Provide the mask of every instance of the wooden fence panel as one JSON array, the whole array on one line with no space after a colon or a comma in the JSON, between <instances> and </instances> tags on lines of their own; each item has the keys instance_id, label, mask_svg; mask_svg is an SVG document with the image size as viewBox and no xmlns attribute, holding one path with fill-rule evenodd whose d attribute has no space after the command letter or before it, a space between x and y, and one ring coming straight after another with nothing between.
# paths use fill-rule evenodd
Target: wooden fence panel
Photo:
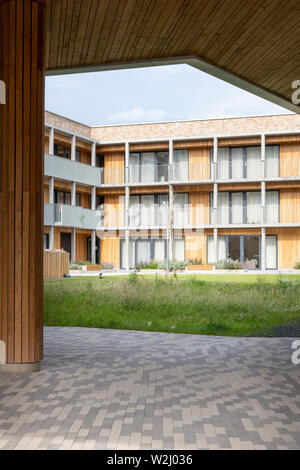
<instances>
[{"instance_id":1,"label":"wooden fence panel","mask_svg":"<svg viewBox=\"0 0 300 470\"><path fill-rule=\"evenodd\" d=\"M70 258L69 253L62 250L44 250L44 278L48 279L52 279L63 278L65 274L69 274L70 262Z\"/></svg>"}]
</instances>

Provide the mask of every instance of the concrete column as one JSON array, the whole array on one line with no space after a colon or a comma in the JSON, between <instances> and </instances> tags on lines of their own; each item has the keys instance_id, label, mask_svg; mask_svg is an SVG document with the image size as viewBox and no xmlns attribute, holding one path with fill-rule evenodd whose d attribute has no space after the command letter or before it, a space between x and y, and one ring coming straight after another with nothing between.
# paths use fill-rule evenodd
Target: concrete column
<instances>
[{"instance_id":1,"label":"concrete column","mask_svg":"<svg viewBox=\"0 0 300 470\"><path fill-rule=\"evenodd\" d=\"M266 210L265 206L266 196L266 186L265 182L261 182L261 220L262 224L265 224L266 222Z\"/></svg>"},{"instance_id":2,"label":"concrete column","mask_svg":"<svg viewBox=\"0 0 300 470\"><path fill-rule=\"evenodd\" d=\"M125 183L128 184L130 183L129 164L130 156L130 145L128 141L126 142L125 143L125 163Z\"/></svg>"},{"instance_id":3,"label":"concrete column","mask_svg":"<svg viewBox=\"0 0 300 470\"><path fill-rule=\"evenodd\" d=\"M0 80L6 84L6 104L0 104L0 256L1 263L0 276L0 370L6 372L25 372L38 370L43 353L43 194L44 113L45 63L45 2L41 0L0 0Z\"/></svg>"},{"instance_id":4,"label":"concrete column","mask_svg":"<svg viewBox=\"0 0 300 470\"><path fill-rule=\"evenodd\" d=\"M92 231L91 242L91 260L94 265L96 262L96 230L94 230Z\"/></svg>"},{"instance_id":5,"label":"concrete column","mask_svg":"<svg viewBox=\"0 0 300 470\"><path fill-rule=\"evenodd\" d=\"M214 225L218 225L218 184L216 183L214 183L213 194L213 217L212 224Z\"/></svg>"},{"instance_id":6,"label":"concrete column","mask_svg":"<svg viewBox=\"0 0 300 470\"><path fill-rule=\"evenodd\" d=\"M72 136L71 147L71 159L72 161L76 161L76 136L74 135Z\"/></svg>"},{"instance_id":7,"label":"concrete column","mask_svg":"<svg viewBox=\"0 0 300 470\"><path fill-rule=\"evenodd\" d=\"M218 260L218 230L219 229L215 228L213 233L214 235L214 261L217 262Z\"/></svg>"},{"instance_id":8,"label":"concrete column","mask_svg":"<svg viewBox=\"0 0 300 470\"><path fill-rule=\"evenodd\" d=\"M173 141L171 138L169 141L169 173L168 171L169 177L169 181L173 181L174 179L174 148Z\"/></svg>"},{"instance_id":9,"label":"concrete column","mask_svg":"<svg viewBox=\"0 0 300 470\"><path fill-rule=\"evenodd\" d=\"M169 249L167 252L167 259L169 259L169 251L170 249L172 263L173 263L174 253L174 190L173 185L169 185L169 224L168 228L169 244Z\"/></svg>"},{"instance_id":10,"label":"concrete column","mask_svg":"<svg viewBox=\"0 0 300 470\"><path fill-rule=\"evenodd\" d=\"M264 178L266 177L265 157L265 136L263 133L261 136L261 177Z\"/></svg>"},{"instance_id":11,"label":"concrete column","mask_svg":"<svg viewBox=\"0 0 300 470\"><path fill-rule=\"evenodd\" d=\"M49 249L52 250L54 249L54 226L52 226L50 227L49 236Z\"/></svg>"},{"instance_id":12,"label":"concrete column","mask_svg":"<svg viewBox=\"0 0 300 470\"><path fill-rule=\"evenodd\" d=\"M266 269L266 248L265 250L266 242L266 235L264 226L261 230L261 269L264 270Z\"/></svg>"},{"instance_id":13,"label":"concrete column","mask_svg":"<svg viewBox=\"0 0 300 470\"><path fill-rule=\"evenodd\" d=\"M214 182L218 177L218 138L216 137L214 137L213 142L213 160L212 171L212 175L211 175Z\"/></svg>"},{"instance_id":14,"label":"concrete column","mask_svg":"<svg viewBox=\"0 0 300 470\"><path fill-rule=\"evenodd\" d=\"M71 204L72 206L76 206L76 182L72 182L71 193Z\"/></svg>"},{"instance_id":15,"label":"concrete column","mask_svg":"<svg viewBox=\"0 0 300 470\"><path fill-rule=\"evenodd\" d=\"M91 200L91 210L96 210L96 187L94 186L92 187Z\"/></svg>"},{"instance_id":16,"label":"concrete column","mask_svg":"<svg viewBox=\"0 0 300 470\"><path fill-rule=\"evenodd\" d=\"M96 142L93 142L91 146L91 164L94 168L96 165Z\"/></svg>"},{"instance_id":17,"label":"concrete column","mask_svg":"<svg viewBox=\"0 0 300 470\"><path fill-rule=\"evenodd\" d=\"M76 258L76 228L74 228L72 229L71 240L71 261L74 262L75 262Z\"/></svg>"},{"instance_id":18,"label":"concrete column","mask_svg":"<svg viewBox=\"0 0 300 470\"><path fill-rule=\"evenodd\" d=\"M49 179L49 204L54 204L54 179L55 178L51 177Z\"/></svg>"},{"instance_id":19,"label":"concrete column","mask_svg":"<svg viewBox=\"0 0 300 470\"><path fill-rule=\"evenodd\" d=\"M49 133L49 155L54 155L54 128L52 128L54 127L50 128Z\"/></svg>"},{"instance_id":20,"label":"concrete column","mask_svg":"<svg viewBox=\"0 0 300 470\"><path fill-rule=\"evenodd\" d=\"M124 259L125 257L125 266L124 266L126 270L129 270L129 250L130 242L129 221L129 210L130 194L130 190L129 186L126 186L125 191L125 199L124 208L125 212L124 216L125 232L125 247L124 245L125 254Z\"/></svg>"}]
</instances>

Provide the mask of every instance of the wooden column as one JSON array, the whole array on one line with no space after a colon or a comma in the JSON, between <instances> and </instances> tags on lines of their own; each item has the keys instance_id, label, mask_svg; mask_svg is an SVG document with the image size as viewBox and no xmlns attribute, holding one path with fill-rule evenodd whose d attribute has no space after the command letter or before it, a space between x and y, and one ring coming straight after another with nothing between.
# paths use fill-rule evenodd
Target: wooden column
<instances>
[{"instance_id":1,"label":"wooden column","mask_svg":"<svg viewBox=\"0 0 300 470\"><path fill-rule=\"evenodd\" d=\"M43 284L43 156L44 110L45 44L45 0L0 0L0 79L6 83L6 104L0 106L0 299L0 342L5 351L5 356L0 361L5 364L1 369L15 371L38 370L38 365L42 357Z\"/></svg>"}]
</instances>

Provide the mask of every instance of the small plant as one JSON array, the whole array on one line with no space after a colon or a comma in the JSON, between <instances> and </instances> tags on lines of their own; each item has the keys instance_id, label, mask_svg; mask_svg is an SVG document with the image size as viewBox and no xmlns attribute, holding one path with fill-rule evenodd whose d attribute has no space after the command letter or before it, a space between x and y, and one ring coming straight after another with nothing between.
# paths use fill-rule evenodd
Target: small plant
<instances>
[{"instance_id":1,"label":"small plant","mask_svg":"<svg viewBox=\"0 0 300 470\"><path fill-rule=\"evenodd\" d=\"M187 261L175 261L173 265L172 261L169 261L169 270L172 271L180 270L184 270L188 263ZM164 261L158 265L158 269L165 270L166 270L166 261Z\"/></svg>"},{"instance_id":2,"label":"small plant","mask_svg":"<svg viewBox=\"0 0 300 470\"><path fill-rule=\"evenodd\" d=\"M297 261L294 267L294 269L295 269L299 270L300 268L300 261Z\"/></svg>"},{"instance_id":3,"label":"small plant","mask_svg":"<svg viewBox=\"0 0 300 470\"><path fill-rule=\"evenodd\" d=\"M219 262L214 263L216 269L222 269L235 270L242 269L242 265L240 261L236 260L232 260L231 258L226 258L228 259L217 261Z\"/></svg>"},{"instance_id":4,"label":"small plant","mask_svg":"<svg viewBox=\"0 0 300 470\"><path fill-rule=\"evenodd\" d=\"M133 285L137 283L138 281L138 274L137 270L135 270L128 276L128 280L129 284Z\"/></svg>"},{"instance_id":5,"label":"small plant","mask_svg":"<svg viewBox=\"0 0 300 470\"><path fill-rule=\"evenodd\" d=\"M105 262L105 263L102 264L102 269L105 270L111 270L115 268L114 264Z\"/></svg>"},{"instance_id":6,"label":"small plant","mask_svg":"<svg viewBox=\"0 0 300 470\"><path fill-rule=\"evenodd\" d=\"M156 262L152 262L154 263L139 263L136 265L136 269L138 270L145 269L158 269L158 263Z\"/></svg>"},{"instance_id":7,"label":"small plant","mask_svg":"<svg viewBox=\"0 0 300 470\"><path fill-rule=\"evenodd\" d=\"M203 263L203 262L201 258L197 259L199 258L193 258L195 259L191 259L188 261L188 265L202 265Z\"/></svg>"},{"instance_id":8,"label":"small plant","mask_svg":"<svg viewBox=\"0 0 300 470\"><path fill-rule=\"evenodd\" d=\"M78 263L70 263L70 270L82 270L82 265Z\"/></svg>"}]
</instances>

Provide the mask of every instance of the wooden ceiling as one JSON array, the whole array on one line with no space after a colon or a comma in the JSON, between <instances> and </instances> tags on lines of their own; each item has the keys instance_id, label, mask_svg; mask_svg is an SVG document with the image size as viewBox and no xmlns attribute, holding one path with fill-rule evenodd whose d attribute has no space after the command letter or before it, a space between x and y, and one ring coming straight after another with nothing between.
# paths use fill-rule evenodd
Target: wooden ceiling
<instances>
[{"instance_id":1,"label":"wooden ceiling","mask_svg":"<svg viewBox=\"0 0 300 470\"><path fill-rule=\"evenodd\" d=\"M197 58L201 59L198 67L269 99L299 112L300 108L291 104L292 82L300 78L300 0L115 0L46 0L47 14L47 74L66 73L107 68L117 68L152 64L154 60L159 63L186 62L196 66ZM205 67L206 61L212 66Z\"/></svg>"}]
</instances>

